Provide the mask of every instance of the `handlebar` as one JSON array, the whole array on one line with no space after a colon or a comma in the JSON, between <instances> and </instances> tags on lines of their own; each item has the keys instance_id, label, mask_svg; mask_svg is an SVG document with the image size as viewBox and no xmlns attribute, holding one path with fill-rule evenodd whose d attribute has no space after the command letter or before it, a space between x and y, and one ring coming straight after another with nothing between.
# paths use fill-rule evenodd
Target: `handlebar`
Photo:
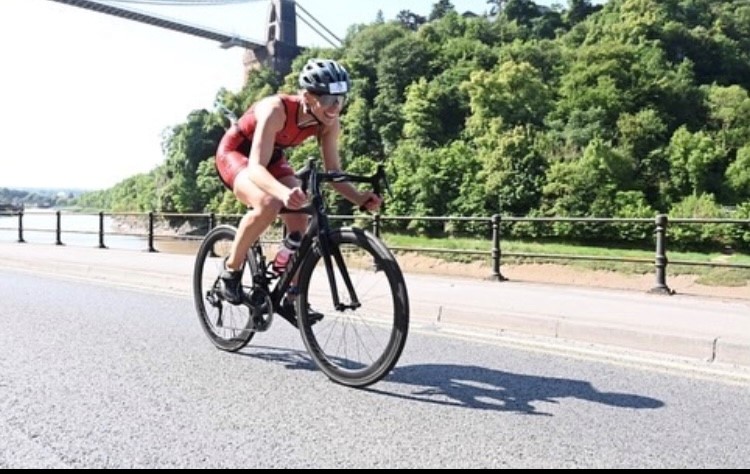
<instances>
[{"instance_id":1,"label":"handlebar","mask_svg":"<svg viewBox=\"0 0 750 474\"><path fill-rule=\"evenodd\" d=\"M306 193L311 185L316 193L319 189L319 184L327 182L336 183L348 182L359 183L368 183L372 186L373 192L379 196L382 196L383 187L387 191L389 195L393 195L385 172L385 166L382 162L378 163L377 170L374 174L370 176L358 175L340 172L321 172L317 170L317 159L311 156L307 161L306 165L294 175L302 181L302 189ZM362 211L366 210L365 203L359 207Z\"/></svg>"}]
</instances>

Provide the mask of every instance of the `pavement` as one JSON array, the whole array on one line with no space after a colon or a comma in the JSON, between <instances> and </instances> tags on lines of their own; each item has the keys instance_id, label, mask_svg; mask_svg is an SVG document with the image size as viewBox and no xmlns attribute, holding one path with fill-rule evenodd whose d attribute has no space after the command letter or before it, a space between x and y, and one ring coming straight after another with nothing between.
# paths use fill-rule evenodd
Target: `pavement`
<instances>
[{"instance_id":1,"label":"pavement","mask_svg":"<svg viewBox=\"0 0 750 474\"><path fill-rule=\"evenodd\" d=\"M714 371L750 382L750 301L680 295L653 294L644 292L508 281L501 282L420 274L405 274L410 300L412 330L469 338L520 344L529 347L631 360L636 363L676 364L702 371ZM0 243L0 268L47 275L183 296L191 295L191 278L195 258L190 255L82 247L11 243Z\"/></svg>"}]
</instances>

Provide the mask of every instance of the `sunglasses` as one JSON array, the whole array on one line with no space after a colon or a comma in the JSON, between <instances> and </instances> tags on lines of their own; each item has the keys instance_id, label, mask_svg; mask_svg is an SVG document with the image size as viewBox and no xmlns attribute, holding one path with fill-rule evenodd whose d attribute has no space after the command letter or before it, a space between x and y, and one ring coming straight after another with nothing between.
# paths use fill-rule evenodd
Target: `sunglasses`
<instances>
[{"instance_id":1,"label":"sunglasses","mask_svg":"<svg viewBox=\"0 0 750 474\"><path fill-rule=\"evenodd\" d=\"M330 107L334 105L341 107L343 107L346 101L346 95L330 95L326 94L324 95L316 95L316 97L321 106L326 107Z\"/></svg>"}]
</instances>

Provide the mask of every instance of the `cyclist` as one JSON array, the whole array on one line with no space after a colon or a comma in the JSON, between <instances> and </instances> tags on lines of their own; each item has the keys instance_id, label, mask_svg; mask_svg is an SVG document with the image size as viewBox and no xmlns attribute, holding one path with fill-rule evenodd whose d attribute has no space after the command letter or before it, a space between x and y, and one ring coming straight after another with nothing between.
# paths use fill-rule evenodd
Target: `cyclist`
<instances>
[{"instance_id":1,"label":"cyclist","mask_svg":"<svg viewBox=\"0 0 750 474\"><path fill-rule=\"evenodd\" d=\"M223 136L216 153L216 167L222 181L249 210L242 218L221 278L223 296L230 304L240 304L244 299L241 281L245 256L251 246L274 221L283 207L296 211L307 204L307 198L284 154L284 148L297 146L310 137L316 137L325 169L329 171L340 171L341 162L338 150L338 137L340 133L340 117L351 83L348 72L338 62L328 59L310 59L299 74L299 92L295 95L278 94L264 98L253 104ZM371 191L361 192L350 183L333 183L335 190L354 204L370 211L378 210L383 200ZM280 215L288 231L304 233L307 223L306 214L287 213ZM294 317L292 298L285 297L278 311L282 316ZM289 293L297 291L294 285Z\"/></svg>"}]
</instances>

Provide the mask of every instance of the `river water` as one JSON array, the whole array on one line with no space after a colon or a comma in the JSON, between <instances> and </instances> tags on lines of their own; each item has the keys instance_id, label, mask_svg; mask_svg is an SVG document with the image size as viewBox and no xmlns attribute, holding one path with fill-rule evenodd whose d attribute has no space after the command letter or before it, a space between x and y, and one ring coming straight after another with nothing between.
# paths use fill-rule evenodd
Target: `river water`
<instances>
[{"instance_id":1,"label":"river water","mask_svg":"<svg viewBox=\"0 0 750 474\"><path fill-rule=\"evenodd\" d=\"M65 246L100 247L99 229L100 221L98 214L80 214L62 212L60 224L61 230L60 240ZM57 216L55 210L27 209L23 216L23 240L28 243L57 245ZM149 250L148 236L141 230L124 229L110 216L104 216L104 244L107 248L129 250ZM194 254L197 250L199 240L178 240L173 238L155 237L154 248L161 252ZM0 215L0 242L19 242L19 216Z\"/></svg>"}]
</instances>

